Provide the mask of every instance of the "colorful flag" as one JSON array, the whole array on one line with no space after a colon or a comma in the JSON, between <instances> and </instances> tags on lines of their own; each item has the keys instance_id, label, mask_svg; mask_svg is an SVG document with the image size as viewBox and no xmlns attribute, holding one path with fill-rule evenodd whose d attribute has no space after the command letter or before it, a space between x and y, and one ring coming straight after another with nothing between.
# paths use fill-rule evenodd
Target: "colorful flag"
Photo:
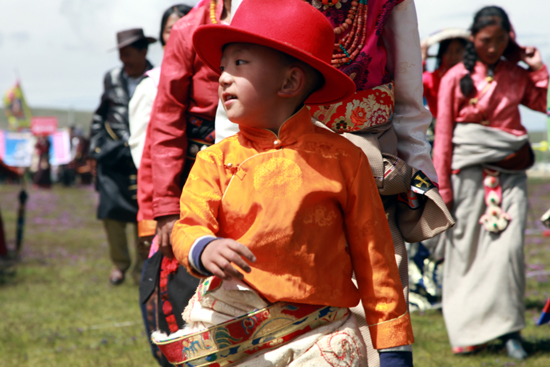
<instances>
[{"instance_id":1,"label":"colorful flag","mask_svg":"<svg viewBox=\"0 0 550 367\"><path fill-rule=\"evenodd\" d=\"M18 80L16 84L5 93L4 98L5 113L9 123L9 128L12 130L18 130L24 128L29 128L30 126L32 115L30 109L27 104L21 87Z\"/></svg>"},{"instance_id":2,"label":"colorful flag","mask_svg":"<svg viewBox=\"0 0 550 367\"><path fill-rule=\"evenodd\" d=\"M539 325L539 326L549 322L550 320L550 299L549 299L543 309L539 321L538 319L537 325Z\"/></svg>"}]
</instances>

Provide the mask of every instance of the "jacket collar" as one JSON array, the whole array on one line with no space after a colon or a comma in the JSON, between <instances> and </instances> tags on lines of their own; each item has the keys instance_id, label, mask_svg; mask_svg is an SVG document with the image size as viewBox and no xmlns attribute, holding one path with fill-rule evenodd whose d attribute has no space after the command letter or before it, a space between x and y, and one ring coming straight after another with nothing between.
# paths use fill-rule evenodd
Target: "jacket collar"
<instances>
[{"instance_id":1,"label":"jacket collar","mask_svg":"<svg viewBox=\"0 0 550 367\"><path fill-rule=\"evenodd\" d=\"M297 142L299 138L306 134L314 132L314 126L311 120L311 115L308 108L304 106L282 124L277 134L267 129L242 126L239 126L241 134L243 137L251 142L257 147L261 149L279 149L293 144Z\"/></svg>"},{"instance_id":2,"label":"jacket collar","mask_svg":"<svg viewBox=\"0 0 550 367\"><path fill-rule=\"evenodd\" d=\"M121 83L126 94L129 99L128 84L128 78L129 78L125 71L123 66L121 66L120 69L120 73ZM146 61L146 69L143 75L139 77L139 82L145 78L148 71L152 70L154 67L147 58Z\"/></svg>"}]
</instances>

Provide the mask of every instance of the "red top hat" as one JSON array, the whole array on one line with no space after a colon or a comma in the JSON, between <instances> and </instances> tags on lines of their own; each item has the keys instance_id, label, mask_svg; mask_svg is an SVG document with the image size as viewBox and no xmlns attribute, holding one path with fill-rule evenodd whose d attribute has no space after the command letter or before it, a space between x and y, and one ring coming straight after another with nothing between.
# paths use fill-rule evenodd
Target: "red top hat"
<instances>
[{"instance_id":1,"label":"red top hat","mask_svg":"<svg viewBox=\"0 0 550 367\"><path fill-rule=\"evenodd\" d=\"M316 105L336 103L350 97L355 91L355 84L349 77L330 65L332 57L335 38L333 28L323 14L309 4L301 0L244 0L234 15L230 26L217 24L202 26L194 33L193 41L196 52L200 57L210 68L219 73L223 46L230 43L251 43L269 47L290 55L308 64L320 72L325 80L324 85L307 99L305 103Z\"/></svg>"}]
</instances>

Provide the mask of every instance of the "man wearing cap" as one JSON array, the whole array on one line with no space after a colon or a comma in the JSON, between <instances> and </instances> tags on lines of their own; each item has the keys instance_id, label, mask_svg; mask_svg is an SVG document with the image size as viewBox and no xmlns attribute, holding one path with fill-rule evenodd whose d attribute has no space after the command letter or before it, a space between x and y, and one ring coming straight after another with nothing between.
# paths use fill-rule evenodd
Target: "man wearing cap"
<instances>
[{"instance_id":1,"label":"man wearing cap","mask_svg":"<svg viewBox=\"0 0 550 367\"><path fill-rule=\"evenodd\" d=\"M103 222L107 236L111 257L114 267L110 275L110 283L117 285L124 281L125 273L130 267L132 262L129 254L126 233L127 223L136 223L137 207L136 194L137 170L132 160L127 141L129 136L128 105L137 85L143 79L145 72L153 68L152 64L146 59L149 44L156 42L155 38L145 36L142 29L137 28L117 32L117 47L122 65L107 72L104 78L104 90L99 107L95 112L92 120L90 154L92 170L96 177L96 187L100 197L97 215ZM143 265L139 252L132 273L137 282Z\"/></svg>"}]
</instances>

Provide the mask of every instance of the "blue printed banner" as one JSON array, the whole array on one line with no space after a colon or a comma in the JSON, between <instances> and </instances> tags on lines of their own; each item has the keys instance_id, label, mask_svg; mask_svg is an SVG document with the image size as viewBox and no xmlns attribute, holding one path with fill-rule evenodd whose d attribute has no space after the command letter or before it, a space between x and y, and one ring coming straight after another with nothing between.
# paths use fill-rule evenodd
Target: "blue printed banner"
<instances>
[{"instance_id":1,"label":"blue printed banner","mask_svg":"<svg viewBox=\"0 0 550 367\"><path fill-rule=\"evenodd\" d=\"M29 168L31 165L36 143L36 137L30 132L20 132L4 131L0 130L0 157L6 165L13 167ZM50 164L55 166L69 163L71 159L70 150L70 138L68 129L60 129L48 136L50 143L49 160Z\"/></svg>"}]
</instances>

